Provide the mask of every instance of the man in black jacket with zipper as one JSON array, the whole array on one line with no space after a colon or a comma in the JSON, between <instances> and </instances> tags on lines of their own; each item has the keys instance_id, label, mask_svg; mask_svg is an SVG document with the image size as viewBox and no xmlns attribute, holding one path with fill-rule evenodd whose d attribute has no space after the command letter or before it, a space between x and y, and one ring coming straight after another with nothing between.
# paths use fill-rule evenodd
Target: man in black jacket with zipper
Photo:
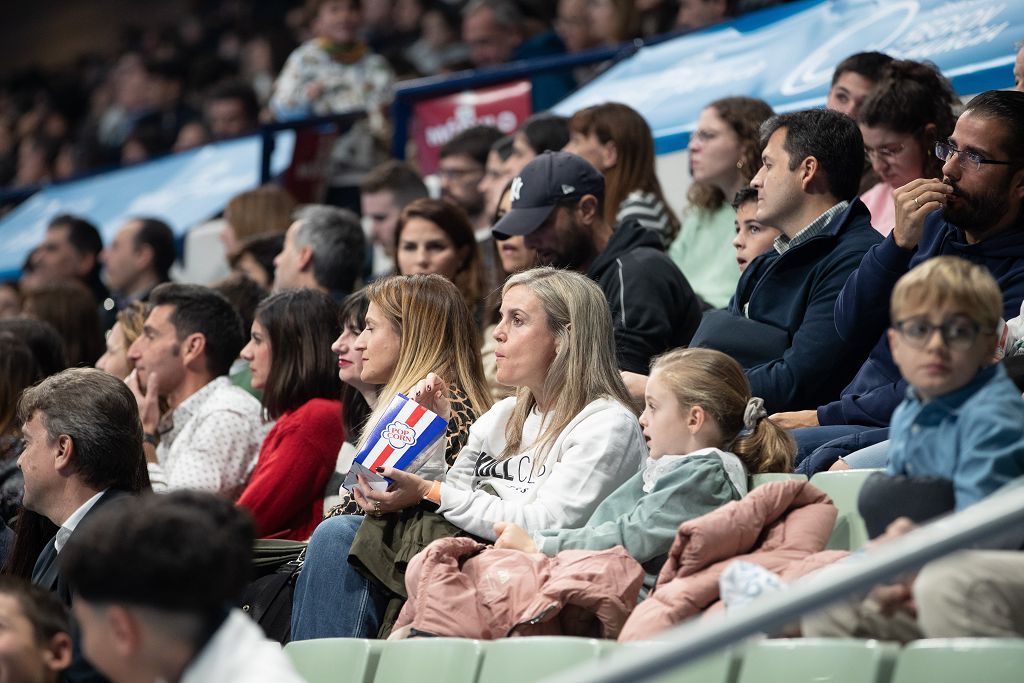
<instances>
[{"instance_id":1,"label":"man in black jacket with zipper","mask_svg":"<svg viewBox=\"0 0 1024 683\"><path fill-rule=\"evenodd\" d=\"M700 322L701 304L681 272L665 254L659 234L643 228L633 219L613 227L603 219L604 180L599 171L581 157L565 152L546 152L529 163L511 183L511 210L492 228L496 239L524 235L527 248L535 249L542 264L583 272L598 283L608 300L613 320L618 363L622 371L647 375L651 358L670 349L687 345Z\"/></svg>"}]
</instances>

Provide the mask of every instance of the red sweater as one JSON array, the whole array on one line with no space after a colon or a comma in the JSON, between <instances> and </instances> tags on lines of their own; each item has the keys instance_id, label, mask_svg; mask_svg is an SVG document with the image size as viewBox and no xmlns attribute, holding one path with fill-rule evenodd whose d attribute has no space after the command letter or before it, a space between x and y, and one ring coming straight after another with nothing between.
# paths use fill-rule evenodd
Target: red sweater
<instances>
[{"instance_id":1,"label":"red sweater","mask_svg":"<svg viewBox=\"0 0 1024 683\"><path fill-rule=\"evenodd\" d=\"M326 485L335 468L339 451L344 440L344 432L341 419L341 402L316 397L293 411L282 415L264 440L254 469L247 485L236 504L250 511L255 523L258 537L306 540L323 517L323 502Z\"/></svg>"}]
</instances>

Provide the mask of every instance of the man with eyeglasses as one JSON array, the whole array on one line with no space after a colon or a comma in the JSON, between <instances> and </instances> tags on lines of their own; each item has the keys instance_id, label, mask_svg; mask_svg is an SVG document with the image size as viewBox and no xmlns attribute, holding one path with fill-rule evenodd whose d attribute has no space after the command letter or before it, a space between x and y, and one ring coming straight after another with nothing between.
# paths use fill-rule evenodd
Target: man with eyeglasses
<instances>
[{"instance_id":1,"label":"man with eyeglasses","mask_svg":"<svg viewBox=\"0 0 1024 683\"><path fill-rule=\"evenodd\" d=\"M799 447L797 470L808 474L833 466L841 455L885 440L892 413L905 394L906 386L895 365L884 332L889 325L888 300L898 278L918 264L939 255L958 256L987 267L1002 291L1004 320L1018 315L1024 293L1024 92L987 91L972 99L960 117L950 138L936 145L936 153L943 162L943 179L916 179L894 192L896 224L892 234L870 250L847 282L836 303L835 318L838 334L847 341L878 340L867 361L837 400L811 411L776 414L777 421L787 428L812 428L793 431Z\"/></svg>"}]
</instances>

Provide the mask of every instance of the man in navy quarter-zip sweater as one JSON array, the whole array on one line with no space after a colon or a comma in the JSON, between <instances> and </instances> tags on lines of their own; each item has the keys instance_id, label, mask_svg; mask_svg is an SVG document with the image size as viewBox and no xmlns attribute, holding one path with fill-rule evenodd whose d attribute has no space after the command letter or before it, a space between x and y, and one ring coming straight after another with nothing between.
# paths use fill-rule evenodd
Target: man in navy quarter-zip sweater
<instances>
[{"instance_id":1,"label":"man in navy quarter-zip sweater","mask_svg":"<svg viewBox=\"0 0 1024 683\"><path fill-rule=\"evenodd\" d=\"M770 251L754 260L742 275L727 313L706 316L690 345L715 348L731 354L744 366L754 395L763 398L770 413L818 406L837 397L867 356L872 343L844 341L836 331L834 315L835 300L868 249L882 239L871 226L869 211L856 197L863 160L863 140L855 122L845 115L825 110L809 110L772 117L762 125L763 165L750 184L758 191L757 220L782 230Z\"/></svg>"}]
</instances>

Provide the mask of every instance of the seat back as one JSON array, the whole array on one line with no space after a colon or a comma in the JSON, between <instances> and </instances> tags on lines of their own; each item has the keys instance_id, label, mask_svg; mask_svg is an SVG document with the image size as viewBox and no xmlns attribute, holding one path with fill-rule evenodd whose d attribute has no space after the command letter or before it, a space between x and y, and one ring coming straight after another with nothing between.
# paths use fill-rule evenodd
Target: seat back
<instances>
[{"instance_id":1,"label":"seat back","mask_svg":"<svg viewBox=\"0 0 1024 683\"><path fill-rule=\"evenodd\" d=\"M648 679L648 683L734 683L739 670L739 661L732 650L704 657L694 662L677 667L657 677ZM614 657L616 652L635 651L641 651L657 645L657 641L636 641L622 644L617 648L606 649L605 656Z\"/></svg>"},{"instance_id":2,"label":"seat back","mask_svg":"<svg viewBox=\"0 0 1024 683\"><path fill-rule=\"evenodd\" d=\"M802 638L766 640L748 645L743 654L738 683L888 683L899 648L897 644L871 640Z\"/></svg>"},{"instance_id":3,"label":"seat back","mask_svg":"<svg viewBox=\"0 0 1024 683\"><path fill-rule=\"evenodd\" d=\"M409 681L443 681L447 683L474 683L477 679L482 647L480 641L468 639L448 638L418 638L385 642L377 667L374 683L405 683Z\"/></svg>"},{"instance_id":4,"label":"seat back","mask_svg":"<svg viewBox=\"0 0 1024 683\"><path fill-rule=\"evenodd\" d=\"M806 475L798 473L764 473L760 474L750 475L748 488L752 489L763 484L775 481L797 480L806 481L807 479Z\"/></svg>"},{"instance_id":5,"label":"seat back","mask_svg":"<svg viewBox=\"0 0 1024 683\"><path fill-rule=\"evenodd\" d=\"M484 643L483 661L478 679L478 683L532 683L562 671L598 658L602 652L599 640L559 636L555 637L536 637L508 638Z\"/></svg>"},{"instance_id":6,"label":"seat back","mask_svg":"<svg viewBox=\"0 0 1024 683\"><path fill-rule=\"evenodd\" d=\"M308 683L336 683L342 679L352 683L370 683L373 679L376 646L367 640L352 638L326 638L290 642L284 646L284 651L301 677Z\"/></svg>"},{"instance_id":7,"label":"seat back","mask_svg":"<svg viewBox=\"0 0 1024 683\"><path fill-rule=\"evenodd\" d=\"M867 469L861 470L830 471L817 473L811 478L810 482L829 496L838 510L837 518L827 548L852 551L861 548L868 539L865 523L860 515L857 503L860 490L867 478L879 470Z\"/></svg>"},{"instance_id":8,"label":"seat back","mask_svg":"<svg viewBox=\"0 0 1024 683\"><path fill-rule=\"evenodd\" d=\"M920 681L931 683L959 683L963 681L983 681L987 683L1018 683L1024 679L1024 639L953 638L922 640L910 643L902 651L897 660L892 683L916 683Z\"/></svg>"}]
</instances>

